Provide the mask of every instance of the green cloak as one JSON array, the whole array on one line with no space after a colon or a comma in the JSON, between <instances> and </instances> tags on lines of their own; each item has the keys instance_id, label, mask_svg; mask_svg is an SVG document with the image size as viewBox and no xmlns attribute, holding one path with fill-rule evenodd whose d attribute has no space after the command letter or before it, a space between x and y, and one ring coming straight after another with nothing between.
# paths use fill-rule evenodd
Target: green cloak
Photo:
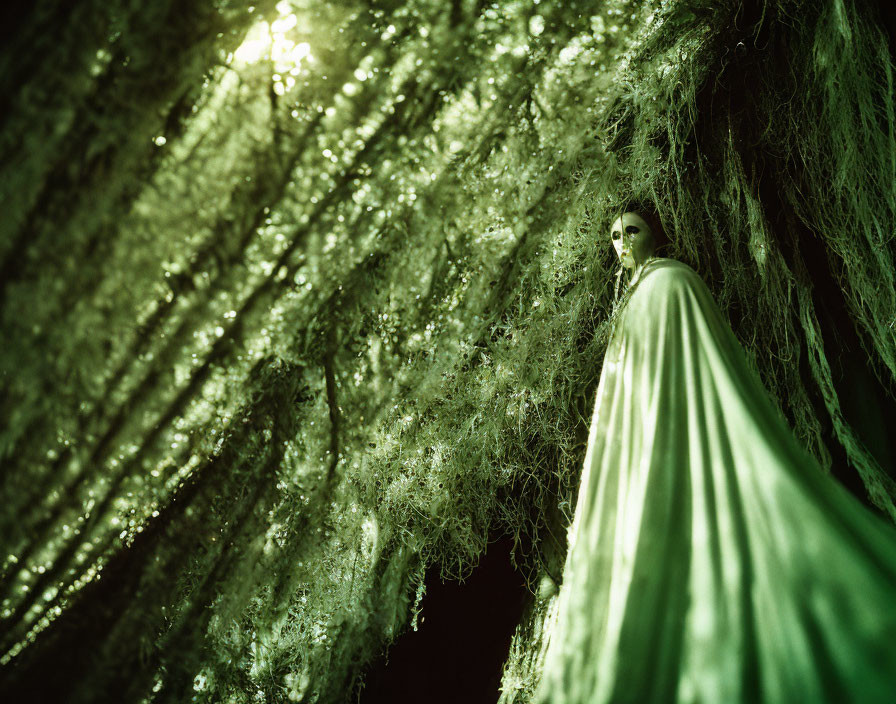
<instances>
[{"instance_id":1,"label":"green cloak","mask_svg":"<svg viewBox=\"0 0 896 704\"><path fill-rule=\"evenodd\" d=\"M896 531L835 482L797 442L779 410L772 403L703 281L689 266L670 259L652 259L642 267L610 341L599 385L561 590L549 615L549 637L537 701L555 704L678 702L889 702L896 702Z\"/></svg>"}]
</instances>

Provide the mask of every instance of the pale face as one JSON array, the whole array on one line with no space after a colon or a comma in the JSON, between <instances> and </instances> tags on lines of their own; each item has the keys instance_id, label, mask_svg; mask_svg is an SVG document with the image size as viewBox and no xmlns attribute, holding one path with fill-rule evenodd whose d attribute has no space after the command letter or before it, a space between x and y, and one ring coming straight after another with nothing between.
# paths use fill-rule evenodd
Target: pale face
<instances>
[{"instance_id":1,"label":"pale face","mask_svg":"<svg viewBox=\"0 0 896 704\"><path fill-rule=\"evenodd\" d=\"M655 242L653 234L649 226L641 216L632 212L626 212L614 222L611 229L612 242L623 267L634 268L644 262L654 251Z\"/></svg>"}]
</instances>

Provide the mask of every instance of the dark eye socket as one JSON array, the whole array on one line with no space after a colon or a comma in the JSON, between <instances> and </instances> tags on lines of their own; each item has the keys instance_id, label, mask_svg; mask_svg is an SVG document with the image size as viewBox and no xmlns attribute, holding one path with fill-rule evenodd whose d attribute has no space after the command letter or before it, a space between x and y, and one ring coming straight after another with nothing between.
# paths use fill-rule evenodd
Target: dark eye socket
<instances>
[{"instance_id":1,"label":"dark eye socket","mask_svg":"<svg viewBox=\"0 0 896 704\"><path fill-rule=\"evenodd\" d=\"M630 225L626 227L626 232L630 234L636 234L640 231L638 227L633 225Z\"/></svg>"}]
</instances>

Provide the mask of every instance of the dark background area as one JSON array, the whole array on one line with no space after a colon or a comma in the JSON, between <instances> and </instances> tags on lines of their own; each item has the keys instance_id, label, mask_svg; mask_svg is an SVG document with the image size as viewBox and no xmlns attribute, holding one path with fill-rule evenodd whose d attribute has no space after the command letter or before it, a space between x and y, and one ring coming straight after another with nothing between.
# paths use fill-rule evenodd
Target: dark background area
<instances>
[{"instance_id":1,"label":"dark background area","mask_svg":"<svg viewBox=\"0 0 896 704\"><path fill-rule=\"evenodd\" d=\"M436 704L459 704L494 703L498 699L501 673L515 627L521 620L525 604L531 596L524 584L521 574L512 566L510 557L513 541L506 536L492 542L472 575L462 583L452 581L442 582L436 570L430 570L425 579L426 589L416 632L410 629L398 638L389 651L372 664L365 675L365 685L357 701L363 704L399 704L405 702Z\"/></svg>"}]
</instances>

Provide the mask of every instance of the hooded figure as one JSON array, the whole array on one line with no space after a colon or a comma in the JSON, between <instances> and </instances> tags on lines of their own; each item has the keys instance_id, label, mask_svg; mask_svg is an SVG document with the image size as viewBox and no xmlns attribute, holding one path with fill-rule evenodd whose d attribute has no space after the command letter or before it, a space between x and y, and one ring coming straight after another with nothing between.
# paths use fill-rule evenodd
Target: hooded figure
<instances>
[{"instance_id":1,"label":"hooded figure","mask_svg":"<svg viewBox=\"0 0 896 704\"><path fill-rule=\"evenodd\" d=\"M598 390L561 588L547 625L549 637L537 701L550 704L687 703L896 702L896 529L873 514L826 473L796 440L781 413L771 401L703 281L690 267L678 261L654 257L655 238L647 221L635 213L625 213L613 226L614 245L624 267L635 270L608 346Z\"/></svg>"}]
</instances>

